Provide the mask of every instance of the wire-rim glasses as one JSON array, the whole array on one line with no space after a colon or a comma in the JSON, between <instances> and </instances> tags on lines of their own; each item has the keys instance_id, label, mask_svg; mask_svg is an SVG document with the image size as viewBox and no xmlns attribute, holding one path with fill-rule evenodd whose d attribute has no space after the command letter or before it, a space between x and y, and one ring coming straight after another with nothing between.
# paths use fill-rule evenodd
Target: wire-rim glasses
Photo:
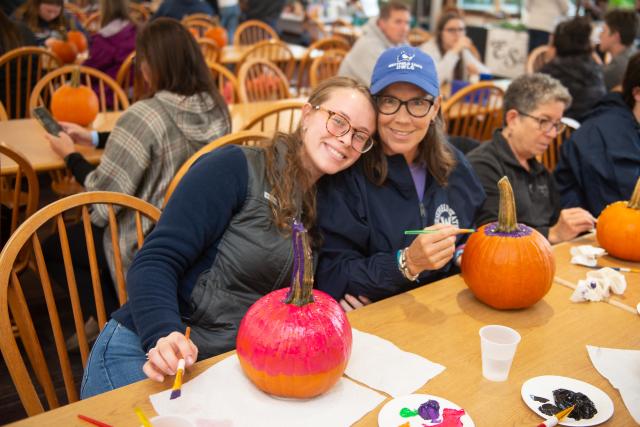
<instances>
[{"instance_id":1,"label":"wire-rim glasses","mask_svg":"<svg viewBox=\"0 0 640 427\"><path fill-rule=\"evenodd\" d=\"M429 112L435 101L433 97L418 97L403 101L391 95L379 95L375 97L378 112L385 115L391 115L397 113L402 106L404 105L411 116L419 118L425 117Z\"/></svg>"},{"instance_id":2,"label":"wire-rim glasses","mask_svg":"<svg viewBox=\"0 0 640 427\"><path fill-rule=\"evenodd\" d=\"M360 153L364 153L370 150L373 145L373 141L369 133L360 130L354 129L348 119L341 114L325 108L318 105L313 107L316 110L324 111L328 113L328 117L326 123L326 130L332 135L336 137L341 137L353 130L350 146L356 151Z\"/></svg>"},{"instance_id":3,"label":"wire-rim glasses","mask_svg":"<svg viewBox=\"0 0 640 427\"><path fill-rule=\"evenodd\" d=\"M538 122L539 130L545 133L549 133L554 127L557 133L557 134L561 134L566 128L566 124L565 124L560 121L555 122L551 120L534 116L520 111L517 112L521 115L530 118Z\"/></svg>"}]
</instances>

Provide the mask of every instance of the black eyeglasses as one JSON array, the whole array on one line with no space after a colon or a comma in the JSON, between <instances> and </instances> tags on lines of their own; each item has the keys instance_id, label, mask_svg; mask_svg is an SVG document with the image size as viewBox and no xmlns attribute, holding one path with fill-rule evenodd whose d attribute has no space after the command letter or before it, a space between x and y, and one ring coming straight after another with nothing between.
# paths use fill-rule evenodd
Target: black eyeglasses
<instances>
[{"instance_id":1,"label":"black eyeglasses","mask_svg":"<svg viewBox=\"0 0 640 427\"><path fill-rule=\"evenodd\" d=\"M558 134L562 133L566 129L566 125L560 121L556 122L549 119L537 117L529 114L518 111L520 115L530 118L538 122L539 130L545 133L549 133L554 127Z\"/></svg>"},{"instance_id":2,"label":"black eyeglasses","mask_svg":"<svg viewBox=\"0 0 640 427\"><path fill-rule=\"evenodd\" d=\"M375 97L377 109L379 113L387 115L395 114L404 105L410 115L419 118L426 116L429 112L434 103L434 97L425 97L413 98L406 101L403 101L391 95L380 95Z\"/></svg>"},{"instance_id":3,"label":"black eyeglasses","mask_svg":"<svg viewBox=\"0 0 640 427\"><path fill-rule=\"evenodd\" d=\"M327 131L332 135L337 137L341 137L349 133L353 129L353 132L351 140L351 147L360 153L364 153L370 150L373 145L373 141L369 133L360 130L354 129L347 118L339 113L329 110L320 106L313 106L315 110L327 111L328 115L326 126Z\"/></svg>"}]
</instances>

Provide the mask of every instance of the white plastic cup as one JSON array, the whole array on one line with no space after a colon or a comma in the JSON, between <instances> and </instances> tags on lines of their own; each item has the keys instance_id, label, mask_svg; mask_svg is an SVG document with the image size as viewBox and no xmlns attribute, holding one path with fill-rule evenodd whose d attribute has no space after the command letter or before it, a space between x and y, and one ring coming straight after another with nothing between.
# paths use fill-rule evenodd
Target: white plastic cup
<instances>
[{"instance_id":1,"label":"white plastic cup","mask_svg":"<svg viewBox=\"0 0 640 427\"><path fill-rule=\"evenodd\" d=\"M156 416L150 419L150 421L154 427L196 427L196 424L187 418L177 415L159 415L161 416Z\"/></svg>"},{"instance_id":2,"label":"white plastic cup","mask_svg":"<svg viewBox=\"0 0 640 427\"><path fill-rule=\"evenodd\" d=\"M500 325L486 325L480 329L479 334L480 334L483 376L490 381L506 381L508 377L509 372L518 344L521 339L520 333L511 328Z\"/></svg>"}]
</instances>

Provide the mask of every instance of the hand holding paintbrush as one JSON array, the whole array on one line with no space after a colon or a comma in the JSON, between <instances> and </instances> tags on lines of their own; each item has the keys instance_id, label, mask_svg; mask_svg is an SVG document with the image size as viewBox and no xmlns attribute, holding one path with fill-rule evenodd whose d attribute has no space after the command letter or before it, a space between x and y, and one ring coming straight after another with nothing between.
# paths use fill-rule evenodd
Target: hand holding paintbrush
<instances>
[{"instance_id":1,"label":"hand holding paintbrush","mask_svg":"<svg viewBox=\"0 0 640 427\"><path fill-rule=\"evenodd\" d=\"M179 366L180 359L184 360L184 367L187 368L193 364L197 359L198 353L198 349L186 336L179 332L173 332L167 336L158 339L156 346L147 352L148 361L143 365L143 370L147 376L155 381L160 382L164 381L166 375L172 376L177 374Z\"/></svg>"},{"instance_id":2,"label":"hand holding paintbrush","mask_svg":"<svg viewBox=\"0 0 640 427\"><path fill-rule=\"evenodd\" d=\"M414 275L427 270L437 270L445 266L453 257L455 251L456 235L467 232L448 224L436 224L419 231L421 232L406 249L404 254L409 274Z\"/></svg>"}]
</instances>

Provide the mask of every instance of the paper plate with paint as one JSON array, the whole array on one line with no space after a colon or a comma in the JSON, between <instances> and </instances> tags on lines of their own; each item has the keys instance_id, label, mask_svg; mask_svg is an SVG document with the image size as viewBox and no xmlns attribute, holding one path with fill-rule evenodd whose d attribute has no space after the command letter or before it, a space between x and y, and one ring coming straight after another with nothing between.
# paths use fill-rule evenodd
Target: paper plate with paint
<instances>
[{"instance_id":1,"label":"paper plate with paint","mask_svg":"<svg viewBox=\"0 0 640 427\"><path fill-rule=\"evenodd\" d=\"M393 399L385 404L379 413L378 418L378 423L380 427L418 427L429 426L436 427L440 426L455 427L474 427L475 425L469 415L458 405L446 399L436 396L424 394L413 394Z\"/></svg>"},{"instance_id":2,"label":"paper plate with paint","mask_svg":"<svg viewBox=\"0 0 640 427\"><path fill-rule=\"evenodd\" d=\"M592 426L600 424L608 420L613 414L614 408L613 403L609 396L600 389L588 383L572 378L560 376L540 376L529 379L522 385L521 394L524 401L531 409L543 418L548 418L563 409L575 405L574 410L558 424L568 426Z\"/></svg>"}]
</instances>

